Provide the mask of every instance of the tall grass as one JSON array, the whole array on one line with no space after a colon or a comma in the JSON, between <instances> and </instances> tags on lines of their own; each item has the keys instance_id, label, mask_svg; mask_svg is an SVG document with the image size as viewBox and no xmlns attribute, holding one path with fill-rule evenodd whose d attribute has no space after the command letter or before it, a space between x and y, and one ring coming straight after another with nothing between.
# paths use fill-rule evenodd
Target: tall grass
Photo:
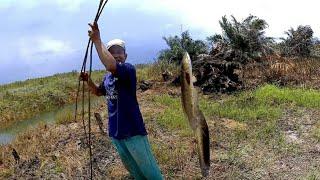
<instances>
[{"instance_id":1,"label":"tall grass","mask_svg":"<svg viewBox=\"0 0 320 180\"><path fill-rule=\"evenodd\" d=\"M74 122L74 113L73 109L66 109L62 111L61 111L56 114L55 119L57 124L67 124L73 122Z\"/></svg>"},{"instance_id":2,"label":"tall grass","mask_svg":"<svg viewBox=\"0 0 320 180\"><path fill-rule=\"evenodd\" d=\"M306 58L286 58L274 56L270 56L264 60L264 63L256 63L248 64L243 67L242 76L243 80L248 87L257 86L257 84L268 83L272 83L277 84L283 86L296 86L305 87L318 88L320 80L320 72L318 67L320 67L320 57Z\"/></svg>"},{"instance_id":3,"label":"tall grass","mask_svg":"<svg viewBox=\"0 0 320 180\"><path fill-rule=\"evenodd\" d=\"M155 62L150 64L140 65L136 67L137 69L137 78L138 82L144 80L149 80L158 81L162 80L162 73L166 71L168 71L172 73L173 75L177 75L179 73L179 69L177 64L168 62L168 61L163 60L159 60Z\"/></svg>"},{"instance_id":4,"label":"tall grass","mask_svg":"<svg viewBox=\"0 0 320 180\"><path fill-rule=\"evenodd\" d=\"M320 108L320 91L318 90L302 88L289 88L287 87L283 88L279 88L274 85L265 85L267 86L260 87L255 93L255 95L257 99L261 103L268 104L272 103L281 104L292 104L305 107L312 108Z\"/></svg>"}]
</instances>

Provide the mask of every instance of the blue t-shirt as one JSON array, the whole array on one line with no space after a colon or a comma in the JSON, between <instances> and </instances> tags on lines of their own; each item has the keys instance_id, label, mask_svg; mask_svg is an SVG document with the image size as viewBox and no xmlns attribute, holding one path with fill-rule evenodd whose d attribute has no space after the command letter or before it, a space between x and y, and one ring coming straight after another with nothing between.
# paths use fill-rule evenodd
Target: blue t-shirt
<instances>
[{"instance_id":1,"label":"blue t-shirt","mask_svg":"<svg viewBox=\"0 0 320 180\"><path fill-rule=\"evenodd\" d=\"M99 87L105 96L107 101L109 117L109 136L118 139L123 139L131 137L137 135L147 135L147 134L141 113L139 107L137 100L136 93L136 71L134 66L128 63L123 63L121 64L117 63L116 68L116 74L107 73L104 77L103 81Z\"/></svg>"}]
</instances>

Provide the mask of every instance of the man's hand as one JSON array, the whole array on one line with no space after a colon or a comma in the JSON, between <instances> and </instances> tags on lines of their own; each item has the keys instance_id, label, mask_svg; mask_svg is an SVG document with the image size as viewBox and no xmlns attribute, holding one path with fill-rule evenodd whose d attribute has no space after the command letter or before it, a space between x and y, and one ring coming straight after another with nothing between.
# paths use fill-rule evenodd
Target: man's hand
<instances>
[{"instance_id":1,"label":"man's hand","mask_svg":"<svg viewBox=\"0 0 320 180\"><path fill-rule=\"evenodd\" d=\"M99 57L101 61L107 70L114 74L116 70L116 61L112 55L108 50L102 41L101 42L99 27L98 29L98 25L95 21L93 24L88 23L91 28L92 29L88 31L88 35L89 35L91 40L94 44L97 51Z\"/></svg>"},{"instance_id":2,"label":"man's hand","mask_svg":"<svg viewBox=\"0 0 320 180\"><path fill-rule=\"evenodd\" d=\"M82 81L84 81L88 82L89 76L88 78L88 73L85 72L81 72L79 79Z\"/></svg>"},{"instance_id":3,"label":"man's hand","mask_svg":"<svg viewBox=\"0 0 320 180\"><path fill-rule=\"evenodd\" d=\"M101 40L100 37L100 33L99 28L97 22L92 23L94 24L88 23L88 24L91 28L92 29L88 31L88 34L92 42L96 42Z\"/></svg>"}]
</instances>

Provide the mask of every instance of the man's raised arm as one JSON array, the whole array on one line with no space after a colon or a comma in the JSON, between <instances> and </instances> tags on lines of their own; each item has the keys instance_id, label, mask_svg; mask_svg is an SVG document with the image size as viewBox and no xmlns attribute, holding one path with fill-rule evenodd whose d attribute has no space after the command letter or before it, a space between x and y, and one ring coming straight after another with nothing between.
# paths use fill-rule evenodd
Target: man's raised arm
<instances>
[{"instance_id":1,"label":"man's raised arm","mask_svg":"<svg viewBox=\"0 0 320 180\"><path fill-rule=\"evenodd\" d=\"M99 57L101 61L105 67L107 71L110 71L113 75L116 71L116 61L114 58L102 42L100 36L100 32L98 26L99 25L95 22L92 24L88 23L91 28L92 29L88 31L88 33L91 39L94 44L97 51Z\"/></svg>"}]
</instances>

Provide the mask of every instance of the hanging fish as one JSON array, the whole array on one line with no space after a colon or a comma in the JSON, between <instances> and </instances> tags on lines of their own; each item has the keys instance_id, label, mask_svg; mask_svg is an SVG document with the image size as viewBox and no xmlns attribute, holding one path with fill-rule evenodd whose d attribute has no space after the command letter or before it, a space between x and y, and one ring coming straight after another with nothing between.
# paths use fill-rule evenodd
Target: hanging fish
<instances>
[{"instance_id":1,"label":"hanging fish","mask_svg":"<svg viewBox=\"0 0 320 180\"><path fill-rule=\"evenodd\" d=\"M209 133L208 126L206 122L205 118L203 114L199 108L197 90L195 89L193 83L197 80L192 74L192 69L191 60L189 55L186 51L182 60L181 65L181 77L180 75L181 83L181 89L182 97L181 95L183 109L188 119L190 125L196 137L197 142L197 146L200 163L200 165L202 176L206 177L209 174L210 160Z\"/></svg>"}]
</instances>

